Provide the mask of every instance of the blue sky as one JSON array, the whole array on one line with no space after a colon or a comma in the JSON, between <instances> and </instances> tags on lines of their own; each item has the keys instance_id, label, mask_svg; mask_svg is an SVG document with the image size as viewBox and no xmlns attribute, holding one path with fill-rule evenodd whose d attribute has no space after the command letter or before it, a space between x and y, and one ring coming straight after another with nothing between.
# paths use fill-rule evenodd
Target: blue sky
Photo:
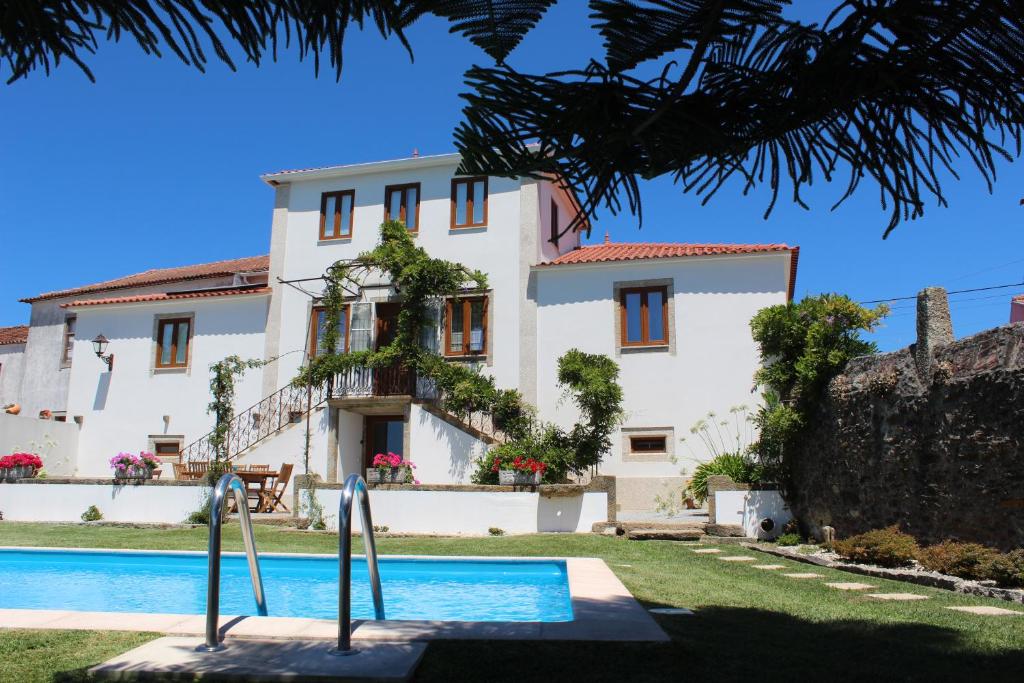
<instances>
[{"instance_id":1,"label":"blue sky","mask_svg":"<svg viewBox=\"0 0 1024 683\"><path fill-rule=\"evenodd\" d=\"M133 43L104 44L90 63L98 81L93 85L71 64L0 89L0 326L25 323L30 309L18 298L145 270L266 253L273 192L257 179L260 172L355 162L452 151L451 132L460 119L462 74L472 64L489 64L488 57L437 20L426 20L408 32L416 54L413 62L397 41L384 41L371 32L348 34L342 82L289 55L259 68L243 64L235 74L217 62L204 75L171 58L147 58ZM962 181L945 180L949 208L928 206L925 218L902 225L886 240L881 239L888 217L869 183L837 211L828 210L842 188L822 185L809 194L813 210L804 211L782 198L768 221L761 217L768 200L764 191L746 197L727 187L705 207L664 178L643 184L644 222L641 230L631 215L600 215L591 238L600 241L607 230L614 241L785 242L802 246L797 295L837 290L862 300L911 295L928 284L960 289L1024 281L1024 206L1024 166L1004 163L992 195L976 173L964 165ZM590 29L582 3L564 2L553 8L508 60L526 73L576 67L601 54L599 37ZM959 337L1008 321L1010 296L1023 287L953 296L954 329ZM886 351L914 341L913 302L898 304L883 328L873 336Z\"/></svg>"}]
</instances>

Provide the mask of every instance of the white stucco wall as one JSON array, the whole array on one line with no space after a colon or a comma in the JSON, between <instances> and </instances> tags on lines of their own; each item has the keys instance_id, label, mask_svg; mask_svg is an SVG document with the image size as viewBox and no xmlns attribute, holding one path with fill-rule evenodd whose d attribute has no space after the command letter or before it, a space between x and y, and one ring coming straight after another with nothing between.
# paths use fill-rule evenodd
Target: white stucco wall
<instances>
[{"instance_id":1,"label":"white stucco wall","mask_svg":"<svg viewBox=\"0 0 1024 683\"><path fill-rule=\"evenodd\" d=\"M689 257L534 269L538 277L538 379L540 416L569 426L578 418L575 408L557 389L557 360L570 348L607 355L618 361L625 398L625 428L673 428L678 465L668 461L624 462L621 436L614 436L612 450L600 467L602 473L624 478L652 478L678 476L682 466L691 472L696 463L679 439L690 436L689 428L711 410L726 416L730 407L744 403L753 408L759 398L751 393L759 356L749 328L750 318L763 307L786 302L789 253L740 257ZM615 282L672 279L673 350L620 352L615 343L619 321L613 293ZM707 458L698 444L691 444L702 459Z\"/></svg>"},{"instance_id":2,"label":"white stucco wall","mask_svg":"<svg viewBox=\"0 0 1024 683\"><path fill-rule=\"evenodd\" d=\"M79 431L78 425L72 422L58 422L51 420L43 420L27 415L13 415L0 413L0 456L15 452L27 452L39 455L43 461L43 468L48 476L69 476L75 472L76 466Z\"/></svg>"},{"instance_id":3,"label":"white stucco wall","mask_svg":"<svg viewBox=\"0 0 1024 683\"><path fill-rule=\"evenodd\" d=\"M209 387L209 365L233 353L243 358L262 358L268 298L264 294L155 303L85 307L78 309L78 323L68 403L68 417L83 416L78 468L79 476L101 476L109 473L109 458L123 450L137 452L148 447L148 436L163 434L185 435L185 445L211 430L214 420L206 411L211 398ZM194 326L188 371L153 371L155 352L155 316L159 314L194 315ZM240 411L261 399L259 371L249 371L236 382L235 406ZM115 356L113 373L93 354L90 340L101 333L111 340L107 351ZM165 425L164 415L171 417Z\"/></svg>"},{"instance_id":4,"label":"white stucco wall","mask_svg":"<svg viewBox=\"0 0 1024 683\"><path fill-rule=\"evenodd\" d=\"M519 534L552 532L589 533L593 524L607 520L607 494L603 492L589 492L573 497L547 498L531 492L415 491L370 490L370 500L373 525L387 526L392 533L427 533L469 535L487 535L490 527L500 528L507 534ZM336 530L340 490L318 489L317 494L327 516L328 529ZM362 527L358 510L353 510L353 529L361 533Z\"/></svg>"},{"instance_id":5,"label":"white stucco wall","mask_svg":"<svg viewBox=\"0 0 1024 683\"><path fill-rule=\"evenodd\" d=\"M417 182L422 185L417 243L433 257L455 261L486 272L491 290L489 317L490 355L485 371L494 375L500 387L516 387L519 380L519 314L523 302L520 292L520 246L522 223L519 180L491 177L488 181L488 222L486 227L450 230L451 179L456 176L457 160L449 160L439 166L426 159L423 165L410 169L292 182L289 192L285 236L280 247L285 252L281 277L290 280L320 277L335 260L352 258L374 247L379 240L379 226L384 218L385 186ZM292 288L272 283L282 301L279 354L308 349L308 328L312 298ZM322 192L355 190L354 220L351 239L319 241L319 216ZM302 352L283 357L277 370L276 385L281 386L291 378L304 360ZM540 209L547 216L551 191L548 183L539 183L544 196ZM388 296L386 288L368 290L365 300L378 301ZM579 239L575 235L564 240L562 251L570 249ZM314 293L322 290L321 284L307 281L303 286ZM547 220L541 220L542 229L546 230ZM541 257L539 252L533 256L534 262ZM568 201L559 194L559 202Z\"/></svg>"},{"instance_id":6,"label":"white stucco wall","mask_svg":"<svg viewBox=\"0 0 1024 683\"><path fill-rule=\"evenodd\" d=\"M416 465L415 477L423 484L468 483L475 469L475 462L486 453L486 444L428 412L418 405L412 404L410 412L410 442L409 456Z\"/></svg>"},{"instance_id":7,"label":"white stucco wall","mask_svg":"<svg viewBox=\"0 0 1024 683\"><path fill-rule=\"evenodd\" d=\"M168 486L93 484L0 484L0 508L6 521L80 522L82 513L94 504L103 516L103 521L149 523L180 523L201 505L208 488L204 486Z\"/></svg>"},{"instance_id":8,"label":"white stucco wall","mask_svg":"<svg viewBox=\"0 0 1024 683\"><path fill-rule=\"evenodd\" d=\"M24 358L25 344L5 344L0 346L0 406L12 403L21 403L21 386L24 368Z\"/></svg>"},{"instance_id":9,"label":"white stucco wall","mask_svg":"<svg viewBox=\"0 0 1024 683\"><path fill-rule=\"evenodd\" d=\"M716 491L715 496L716 523L726 525L741 525L747 537L773 539L782 533L783 526L793 518L792 512L779 491L775 490L755 490L753 491ZM774 521L774 528L766 533L759 524L767 517Z\"/></svg>"}]
</instances>

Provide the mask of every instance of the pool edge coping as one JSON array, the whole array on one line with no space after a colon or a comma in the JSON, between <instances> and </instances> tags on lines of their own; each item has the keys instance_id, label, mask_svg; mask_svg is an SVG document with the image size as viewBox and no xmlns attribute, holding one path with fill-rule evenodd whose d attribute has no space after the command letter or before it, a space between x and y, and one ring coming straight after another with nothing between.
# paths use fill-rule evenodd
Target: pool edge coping
<instances>
[{"instance_id":1,"label":"pool edge coping","mask_svg":"<svg viewBox=\"0 0 1024 683\"><path fill-rule=\"evenodd\" d=\"M554 622L383 621L354 620L353 640L394 641L404 642L454 639L477 640L561 640L647 642L666 642L670 639L649 613L636 600L603 559L586 557L550 557L389 555L380 557L399 559L497 561L565 561L573 621ZM179 636L202 636L205 628L205 615L57 610L0 609L0 630L19 628L147 632ZM337 621L294 617L264 617L221 615L219 625L223 638L255 638L319 640L329 641L337 638ZM94 548L38 548L30 546L1 546L0 550L40 550L103 553L206 555L201 551L170 551ZM298 557L337 558L329 554L295 553L262 553L268 557Z\"/></svg>"}]
</instances>

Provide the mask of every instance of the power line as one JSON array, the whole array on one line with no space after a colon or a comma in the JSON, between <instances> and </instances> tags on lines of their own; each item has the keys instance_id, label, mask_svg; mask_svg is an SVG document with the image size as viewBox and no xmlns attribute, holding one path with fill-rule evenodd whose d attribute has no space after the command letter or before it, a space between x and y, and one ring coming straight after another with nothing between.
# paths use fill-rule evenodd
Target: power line
<instances>
[{"instance_id":1,"label":"power line","mask_svg":"<svg viewBox=\"0 0 1024 683\"><path fill-rule=\"evenodd\" d=\"M1009 288L1016 287L1020 287L1024 286L1024 281L1016 283L992 286L966 289L949 291L949 295ZM885 303L893 301L913 300L917 298L917 295L909 296L895 297L873 300L861 301L857 303L864 304Z\"/></svg>"}]
</instances>

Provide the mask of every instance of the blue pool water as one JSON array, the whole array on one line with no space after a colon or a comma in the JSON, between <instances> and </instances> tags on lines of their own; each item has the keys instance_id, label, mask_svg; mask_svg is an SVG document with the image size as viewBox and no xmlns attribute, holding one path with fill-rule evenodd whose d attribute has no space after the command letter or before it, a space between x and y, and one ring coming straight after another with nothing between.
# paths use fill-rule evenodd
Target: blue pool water
<instances>
[{"instance_id":1,"label":"blue pool water","mask_svg":"<svg viewBox=\"0 0 1024 683\"><path fill-rule=\"evenodd\" d=\"M34 549L30 550L0 550L0 587L0 608L195 614L205 614L207 559L205 554L65 551ZM550 560L380 559L380 569L387 619L401 620L506 621L568 621L573 620L565 561ZM269 615L337 619L337 558L260 556ZM223 555L222 562L221 614L252 615L256 613L245 556ZM374 617L365 559L353 558L352 617L358 619Z\"/></svg>"}]
</instances>

